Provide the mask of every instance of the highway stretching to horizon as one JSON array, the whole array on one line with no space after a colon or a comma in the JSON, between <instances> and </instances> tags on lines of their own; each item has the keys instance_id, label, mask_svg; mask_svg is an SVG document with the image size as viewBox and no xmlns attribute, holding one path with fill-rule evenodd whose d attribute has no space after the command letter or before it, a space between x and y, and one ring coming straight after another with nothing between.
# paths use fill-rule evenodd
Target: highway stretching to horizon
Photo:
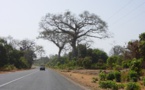
<instances>
[{"instance_id":1,"label":"highway stretching to horizon","mask_svg":"<svg viewBox=\"0 0 145 90\"><path fill-rule=\"evenodd\" d=\"M40 71L37 67L36 69L28 70L13 72L2 74L0 74L0 90L88 90L82 86L79 86L81 85L75 83L56 72L50 69L46 69L45 71Z\"/></svg>"}]
</instances>

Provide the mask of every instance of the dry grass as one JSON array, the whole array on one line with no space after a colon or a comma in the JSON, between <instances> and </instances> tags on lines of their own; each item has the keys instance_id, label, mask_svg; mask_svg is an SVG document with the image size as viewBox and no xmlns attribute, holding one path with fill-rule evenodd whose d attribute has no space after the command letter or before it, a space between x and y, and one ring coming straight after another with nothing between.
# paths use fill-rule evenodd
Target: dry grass
<instances>
[{"instance_id":1,"label":"dry grass","mask_svg":"<svg viewBox=\"0 0 145 90\"><path fill-rule=\"evenodd\" d=\"M104 90L100 88L99 87L98 81L95 83L92 82L93 78L92 80L93 77L98 78L99 81L98 73L99 75L100 70L75 70L69 71L71 70L67 71L63 70L65 71L61 71L62 74L76 82L91 89L92 90ZM143 85L143 81L141 80L137 82L137 84L138 82L141 88L141 90L145 90L145 86ZM123 70L124 74L123 72L124 77L126 75L128 70ZM112 70L105 70L106 72L110 72ZM126 81L122 83L127 84L126 80L123 80Z\"/></svg>"},{"instance_id":2,"label":"dry grass","mask_svg":"<svg viewBox=\"0 0 145 90\"><path fill-rule=\"evenodd\" d=\"M67 77L78 83L91 89L92 90L100 90L98 84L97 85L98 81L95 83L92 82L92 81L94 77L97 78L98 78L98 75L96 75L100 72L97 70L75 70L71 71L68 71L70 72L64 71L60 72Z\"/></svg>"}]
</instances>

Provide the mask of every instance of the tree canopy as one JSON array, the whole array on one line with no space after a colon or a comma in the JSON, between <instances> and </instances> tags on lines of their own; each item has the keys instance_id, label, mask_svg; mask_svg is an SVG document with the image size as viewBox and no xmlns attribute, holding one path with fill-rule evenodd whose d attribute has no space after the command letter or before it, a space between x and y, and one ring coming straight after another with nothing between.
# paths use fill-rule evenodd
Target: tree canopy
<instances>
[{"instance_id":1,"label":"tree canopy","mask_svg":"<svg viewBox=\"0 0 145 90\"><path fill-rule=\"evenodd\" d=\"M46 34L49 36L54 33L61 33L67 35L69 43L71 46L73 50L72 51L73 57L76 57L77 55L77 40L81 39L82 38L86 38L90 37L102 39L104 38L108 38L109 36L107 26L107 24L96 15L87 11L85 11L77 16L73 14L69 11L67 11L62 14L53 14L49 13L41 20L40 25L41 29L43 29L43 31L39 33L46 32L50 34Z\"/></svg>"}]
</instances>

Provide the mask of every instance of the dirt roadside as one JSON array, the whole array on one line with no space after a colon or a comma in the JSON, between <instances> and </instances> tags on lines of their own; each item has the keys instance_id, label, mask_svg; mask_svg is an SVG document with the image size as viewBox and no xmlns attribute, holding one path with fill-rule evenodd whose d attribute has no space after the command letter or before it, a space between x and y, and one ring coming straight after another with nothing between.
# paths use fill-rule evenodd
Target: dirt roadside
<instances>
[{"instance_id":1,"label":"dirt roadside","mask_svg":"<svg viewBox=\"0 0 145 90\"><path fill-rule=\"evenodd\" d=\"M0 74L4 74L14 72L22 71L34 69L37 67L33 67L30 69L17 69L9 71L4 71L0 70Z\"/></svg>"},{"instance_id":2,"label":"dirt roadside","mask_svg":"<svg viewBox=\"0 0 145 90\"><path fill-rule=\"evenodd\" d=\"M92 90L103 90L101 89L100 89L98 85L98 81L95 83L91 82L94 80L91 78L98 78L98 76L99 70L70 70L72 71L64 70L57 70L58 72L65 76L69 78L75 82L79 83L79 84L84 86Z\"/></svg>"}]
</instances>

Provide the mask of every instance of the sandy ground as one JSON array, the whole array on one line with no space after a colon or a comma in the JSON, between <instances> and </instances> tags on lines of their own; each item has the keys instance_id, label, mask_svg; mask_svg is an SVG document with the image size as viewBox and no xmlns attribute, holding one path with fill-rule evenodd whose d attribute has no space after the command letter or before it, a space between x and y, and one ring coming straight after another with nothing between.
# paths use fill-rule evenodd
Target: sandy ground
<instances>
[{"instance_id":1,"label":"sandy ground","mask_svg":"<svg viewBox=\"0 0 145 90\"><path fill-rule=\"evenodd\" d=\"M92 90L105 90L100 88L99 87L98 81L99 82L98 80L96 83L94 83L92 82L93 78L92 80L93 77L98 78L99 81L99 79L98 75L100 70L74 70L70 71L64 70L63 71L59 70L60 73L74 81L86 87L87 87ZM140 84L141 88L141 90L145 90L145 86L144 86L142 81L139 81L136 83ZM106 70L106 72L110 72L110 70ZM120 90L122 90L121 88Z\"/></svg>"},{"instance_id":2,"label":"sandy ground","mask_svg":"<svg viewBox=\"0 0 145 90\"><path fill-rule=\"evenodd\" d=\"M93 78L92 80L93 77L98 78L98 76L99 70L74 70L72 71L60 71L60 73L67 77L80 84L86 87L91 89L92 90L101 90L98 85L98 81L95 83L92 82Z\"/></svg>"}]
</instances>

